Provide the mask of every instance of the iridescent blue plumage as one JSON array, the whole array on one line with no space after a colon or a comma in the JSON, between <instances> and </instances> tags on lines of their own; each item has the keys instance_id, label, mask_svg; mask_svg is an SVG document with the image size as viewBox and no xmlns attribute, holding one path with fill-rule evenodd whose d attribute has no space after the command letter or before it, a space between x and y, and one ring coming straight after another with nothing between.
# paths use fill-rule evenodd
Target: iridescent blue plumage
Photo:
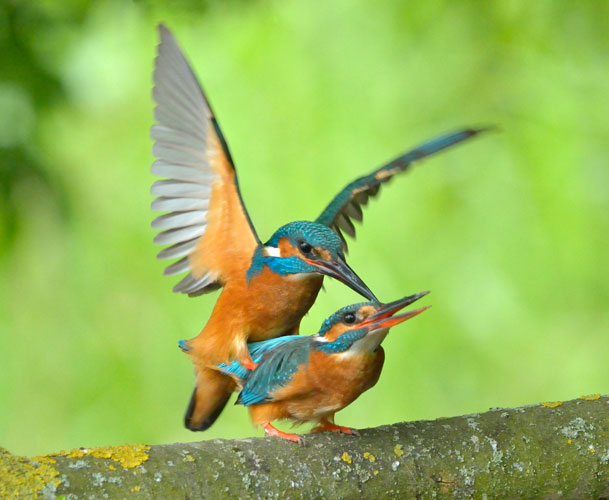
<instances>
[{"instance_id":1,"label":"iridescent blue plumage","mask_svg":"<svg viewBox=\"0 0 609 500\"><path fill-rule=\"evenodd\" d=\"M286 238L295 243L301 240L306 241L314 246L327 248L333 252L342 255L342 245L340 239L334 231L328 229L327 224L325 225L319 222L303 221L295 221L284 225L277 230L271 237L266 245L275 247L282 238Z\"/></svg>"},{"instance_id":2,"label":"iridescent blue plumage","mask_svg":"<svg viewBox=\"0 0 609 500\"><path fill-rule=\"evenodd\" d=\"M247 378L239 397L236 403L248 406L268 401L272 392L286 385L290 381L301 365L306 364L310 351L311 337L305 336L285 336L286 341L269 347L260 357L260 364ZM265 344L274 340L259 342Z\"/></svg>"},{"instance_id":3,"label":"iridescent blue plumage","mask_svg":"<svg viewBox=\"0 0 609 500\"><path fill-rule=\"evenodd\" d=\"M364 305L369 304L366 302L359 303L347 306L344 307L334 313L323 322L318 334L323 337L333 326L339 322L346 313L354 313L360 309Z\"/></svg>"},{"instance_id":4,"label":"iridescent blue plumage","mask_svg":"<svg viewBox=\"0 0 609 500\"><path fill-rule=\"evenodd\" d=\"M350 331L341 335L333 342L317 342L313 344L313 348L328 354L345 352L357 341L363 338L368 333L365 329L363 329Z\"/></svg>"},{"instance_id":5,"label":"iridescent blue plumage","mask_svg":"<svg viewBox=\"0 0 609 500\"><path fill-rule=\"evenodd\" d=\"M279 337L263 341L248 343L248 347L252 361L255 363L259 363L267 352L286 343L292 342L296 339L305 337L307 336L294 335L292 336L287 336ZM239 379L244 380L249 376L250 372L243 364L237 361L232 361L230 365L223 363L217 366L225 373L233 375Z\"/></svg>"}]
</instances>

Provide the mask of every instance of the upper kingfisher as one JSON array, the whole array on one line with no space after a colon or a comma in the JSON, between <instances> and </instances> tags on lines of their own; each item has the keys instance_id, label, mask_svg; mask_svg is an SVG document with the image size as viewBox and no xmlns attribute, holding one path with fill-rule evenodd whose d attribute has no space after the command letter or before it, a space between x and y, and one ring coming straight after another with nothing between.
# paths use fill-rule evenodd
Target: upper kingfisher
<instances>
[{"instance_id":1,"label":"upper kingfisher","mask_svg":"<svg viewBox=\"0 0 609 500\"><path fill-rule=\"evenodd\" d=\"M254 424L263 428L266 434L302 443L302 436L277 430L270 422L279 419L289 419L299 423L312 421L318 424L312 431L329 431L357 434L356 429L335 425L333 416L377 383L384 363L384 351L380 345L387 335L389 328L417 315L429 307L424 307L394 316L400 310L428 293L424 292L386 304L375 302L359 303L342 308L324 321L318 333L311 336L286 336L248 344L251 356L258 365L253 372L248 371L237 361L219 366L224 372L234 377L242 388L237 403L247 406Z\"/></svg>"},{"instance_id":2,"label":"upper kingfisher","mask_svg":"<svg viewBox=\"0 0 609 500\"><path fill-rule=\"evenodd\" d=\"M248 368L254 368L247 346L247 341L258 341L279 336L298 333L300 321L315 301L325 276L330 276L342 282L369 300L376 300L375 296L345 261L346 246L341 230L352 237L356 234L351 219L362 221L362 206L394 175L407 169L412 162L452 146L478 134L482 129L467 129L435 138L408 152L371 173L348 184L330 203L316 220L292 222L279 228L265 244L261 242L248 215L241 196L231 154L207 99L192 70L169 30L160 24L160 42L155 62L153 95L156 105L154 113L157 123L152 126L153 154L157 159L151 167L152 174L165 178L152 184L151 193L157 197L152 204L153 211L168 212L152 221L152 228L162 230L154 239L155 244L169 245L158 254L159 259L179 259L164 270L165 275L188 273L172 290L194 297L223 287L207 324L198 336L188 341L189 353L195 366L196 384L185 418L185 426L192 430L205 430L213 423L222 410L235 387L233 380L216 370L218 363L239 360Z\"/></svg>"}]
</instances>

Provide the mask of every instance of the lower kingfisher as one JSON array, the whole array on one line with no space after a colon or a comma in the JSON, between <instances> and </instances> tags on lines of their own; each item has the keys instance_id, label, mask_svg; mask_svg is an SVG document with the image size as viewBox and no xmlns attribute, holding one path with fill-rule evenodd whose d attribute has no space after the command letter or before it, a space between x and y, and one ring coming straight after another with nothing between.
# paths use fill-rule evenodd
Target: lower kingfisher
<instances>
[{"instance_id":1,"label":"lower kingfisher","mask_svg":"<svg viewBox=\"0 0 609 500\"><path fill-rule=\"evenodd\" d=\"M209 320L198 336L188 341L188 351L195 367L196 383L185 418L185 426L192 430L204 430L211 426L222 410L235 387L233 380L217 370L217 364L237 360L252 370L256 366L250 357L246 343L297 333L302 318L314 303L326 275L335 278L370 300L377 300L369 288L345 262L346 243L342 232L354 237L355 230L351 219L362 221L362 206L378 192L380 185L409 167L413 161L441 151L478 134L483 129L465 129L435 138L404 154L369 174L350 183L334 198L316 220L291 222L278 229L265 244L261 242L243 203L231 154L207 99L191 68L169 30L161 24L160 37L154 72L155 125L151 128L155 161L151 167L152 174L165 178L152 184L151 193L157 197L152 204L152 210L165 212L151 223L153 228L162 230L154 239L155 244L169 245L158 254L159 259L180 259L165 268L164 275L188 274L173 288L175 292L196 296L222 288Z\"/></svg>"},{"instance_id":2,"label":"lower kingfisher","mask_svg":"<svg viewBox=\"0 0 609 500\"><path fill-rule=\"evenodd\" d=\"M423 292L386 304L375 302L359 303L342 308L324 321L318 333L311 336L287 336L248 344L252 359L259 364L251 373L239 361L220 365L220 369L233 377L242 388L237 403L247 406L254 424L263 428L266 434L302 443L302 436L277 430L270 422L280 419L289 419L299 423L312 421L318 424L312 431L331 431L357 435L356 429L335 425L334 414L344 408L377 383L384 363L384 351L380 345L387 335L389 328L417 315L429 307L424 307L394 316L396 312L427 294Z\"/></svg>"}]
</instances>

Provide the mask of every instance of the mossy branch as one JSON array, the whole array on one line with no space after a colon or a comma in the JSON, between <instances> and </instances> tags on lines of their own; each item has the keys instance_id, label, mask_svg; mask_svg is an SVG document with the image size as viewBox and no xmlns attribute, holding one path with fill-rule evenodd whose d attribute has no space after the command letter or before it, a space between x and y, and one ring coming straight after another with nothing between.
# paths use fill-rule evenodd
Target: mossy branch
<instances>
[{"instance_id":1,"label":"mossy branch","mask_svg":"<svg viewBox=\"0 0 609 500\"><path fill-rule=\"evenodd\" d=\"M123 446L72 451L33 459L16 457L0 448L0 497L38 498L123 498L136 494L135 498L409 498L423 499L486 498L600 499L609 498L609 397L590 396L563 403L544 404L512 409L497 409L481 414L408 423L363 430L360 437L324 433L307 436L304 447L270 437L265 439L220 440L153 446Z\"/></svg>"}]
</instances>

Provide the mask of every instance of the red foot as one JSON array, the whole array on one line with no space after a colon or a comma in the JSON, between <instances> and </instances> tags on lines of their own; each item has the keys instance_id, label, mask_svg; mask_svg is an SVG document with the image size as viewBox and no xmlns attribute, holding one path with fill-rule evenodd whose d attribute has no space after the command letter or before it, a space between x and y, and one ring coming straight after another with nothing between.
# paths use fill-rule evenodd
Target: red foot
<instances>
[{"instance_id":1,"label":"red foot","mask_svg":"<svg viewBox=\"0 0 609 500\"><path fill-rule=\"evenodd\" d=\"M247 358L248 359L244 359L241 363L245 368L251 371L255 370L258 365L258 363L254 363L251 359Z\"/></svg>"},{"instance_id":2,"label":"red foot","mask_svg":"<svg viewBox=\"0 0 609 500\"><path fill-rule=\"evenodd\" d=\"M327 431L348 434L352 435L359 436L359 432L356 429L342 426L339 426L327 421L322 421L314 430L324 432L322 431Z\"/></svg>"},{"instance_id":3,"label":"red foot","mask_svg":"<svg viewBox=\"0 0 609 500\"><path fill-rule=\"evenodd\" d=\"M299 444L304 444L304 438L301 436L296 434L283 432L277 429L269 423L262 425L262 426L267 436L272 436L277 437L298 443Z\"/></svg>"}]
</instances>

